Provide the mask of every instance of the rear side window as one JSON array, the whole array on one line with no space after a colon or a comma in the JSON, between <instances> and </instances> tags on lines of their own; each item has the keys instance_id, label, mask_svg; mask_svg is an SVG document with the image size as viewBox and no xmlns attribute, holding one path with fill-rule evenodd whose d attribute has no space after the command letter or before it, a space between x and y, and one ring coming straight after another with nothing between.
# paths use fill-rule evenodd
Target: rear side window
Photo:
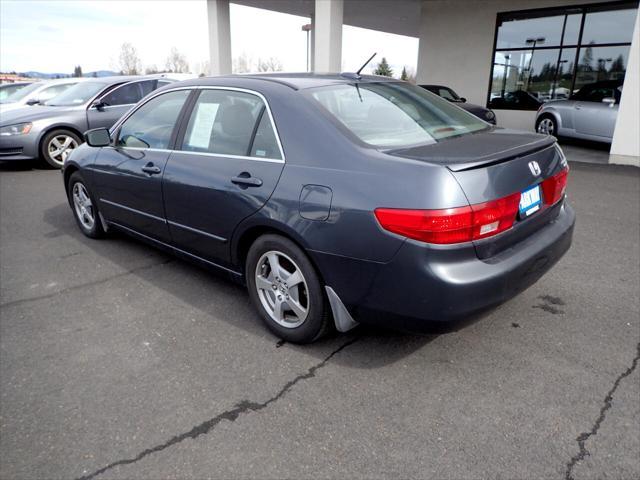
<instances>
[{"instance_id":1,"label":"rear side window","mask_svg":"<svg viewBox=\"0 0 640 480\"><path fill-rule=\"evenodd\" d=\"M260 97L249 93L224 90L202 90L195 104L188 123L181 150L225 155L248 156L276 159L281 159L274 132L264 103Z\"/></svg>"},{"instance_id":2,"label":"rear side window","mask_svg":"<svg viewBox=\"0 0 640 480\"><path fill-rule=\"evenodd\" d=\"M263 110L262 116L256 132L255 138L251 150L250 156L277 159L282 159L276 136L269 116L267 111Z\"/></svg>"},{"instance_id":3,"label":"rear side window","mask_svg":"<svg viewBox=\"0 0 640 480\"><path fill-rule=\"evenodd\" d=\"M119 130L117 145L121 147L167 149L179 114L190 92L189 90L179 90L162 94L150 100L134 112L122 125Z\"/></svg>"}]
</instances>

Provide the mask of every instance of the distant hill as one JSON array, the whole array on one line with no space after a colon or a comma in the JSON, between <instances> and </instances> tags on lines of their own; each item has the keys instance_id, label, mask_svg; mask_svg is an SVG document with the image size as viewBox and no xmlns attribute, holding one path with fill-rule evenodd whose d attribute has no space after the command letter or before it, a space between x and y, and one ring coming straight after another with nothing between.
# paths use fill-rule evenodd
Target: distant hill
<instances>
[{"instance_id":1,"label":"distant hill","mask_svg":"<svg viewBox=\"0 0 640 480\"><path fill-rule=\"evenodd\" d=\"M20 75L27 76L31 78L47 79L62 78L67 78L73 76L68 73L47 73L35 71L29 71L27 72L20 72ZM119 75L119 72L112 71L108 70L100 70L93 72L84 72L82 77L101 77Z\"/></svg>"}]
</instances>

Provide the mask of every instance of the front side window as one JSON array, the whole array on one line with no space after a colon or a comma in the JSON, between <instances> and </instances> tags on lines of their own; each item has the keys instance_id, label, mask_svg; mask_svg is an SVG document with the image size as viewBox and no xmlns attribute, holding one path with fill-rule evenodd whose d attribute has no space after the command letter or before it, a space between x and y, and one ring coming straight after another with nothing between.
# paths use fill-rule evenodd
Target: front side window
<instances>
[{"instance_id":1,"label":"front side window","mask_svg":"<svg viewBox=\"0 0 640 480\"><path fill-rule=\"evenodd\" d=\"M102 98L102 102L107 106L112 106L134 104L138 102L143 96L140 82L131 82L133 83L128 83L117 88Z\"/></svg>"},{"instance_id":2,"label":"front side window","mask_svg":"<svg viewBox=\"0 0 640 480\"><path fill-rule=\"evenodd\" d=\"M591 5L543 10L503 13L498 14L496 42L493 59L491 86L488 98L488 107L499 109L535 110L546 101L573 97L585 85L606 81L620 81L624 79L638 2L627 2L612 6L608 5Z\"/></svg>"},{"instance_id":3,"label":"front side window","mask_svg":"<svg viewBox=\"0 0 640 480\"><path fill-rule=\"evenodd\" d=\"M188 151L239 156L251 156L274 159L281 159L281 155L265 104L261 98L253 94L235 91L206 89L201 92L193 108L186 130L182 146L182 150Z\"/></svg>"},{"instance_id":4,"label":"front side window","mask_svg":"<svg viewBox=\"0 0 640 480\"><path fill-rule=\"evenodd\" d=\"M460 136L487 129L488 125L476 117L453 105L447 100L429 94L421 88L404 83L367 83L328 86L310 90L311 97L360 140L372 146L384 148L397 148L423 144L430 144L449 137Z\"/></svg>"},{"instance_id":5,"label":"front side window","mask_svg":"<svg viewBox=\"0 0 640 480\"><path fill-rule=\"evenodd\" d=\"M148 101L134 112L121 126L118 134L117 147L167 149L179 114L190 92L189 90L179 90L162 94Z\"/></svg>"}]
</instances>

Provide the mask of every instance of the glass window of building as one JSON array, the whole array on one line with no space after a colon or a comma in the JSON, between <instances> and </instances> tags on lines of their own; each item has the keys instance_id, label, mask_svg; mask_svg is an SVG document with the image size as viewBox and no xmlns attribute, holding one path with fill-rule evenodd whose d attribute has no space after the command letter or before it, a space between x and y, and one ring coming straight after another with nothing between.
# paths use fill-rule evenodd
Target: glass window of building
<instances>
[{"instance_id":1,"label":"glass window of building","mask_svg":"<svg viewBox=\"0 0 640 480\"><path fill-rule=\"evenodd\" d=\"M498 14L496 37L488 102L489 108L523 110L537 110L542 103L554 99L565 99L573 96L583 87L599 82L623 83L638 5L637 1L576 7L558 8L504 13Z\"/></svg>"}]
</instances>

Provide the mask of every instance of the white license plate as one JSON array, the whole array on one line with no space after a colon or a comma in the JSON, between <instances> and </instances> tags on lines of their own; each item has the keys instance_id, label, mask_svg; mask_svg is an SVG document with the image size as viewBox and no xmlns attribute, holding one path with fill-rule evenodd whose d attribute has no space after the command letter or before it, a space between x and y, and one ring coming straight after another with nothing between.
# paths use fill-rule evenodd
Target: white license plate
<instances>
[{"instance_id":1,"label":"white license plate","mask_svg":"<svg viewBox=\"0 0 640 480\"><path fill-rule=\"evenodd\" d=\"M521 217L527 217L539 210L541 206L540 186L537 185L522 192L519 207L519 212Z\"/></svg>"}]
</instances>

